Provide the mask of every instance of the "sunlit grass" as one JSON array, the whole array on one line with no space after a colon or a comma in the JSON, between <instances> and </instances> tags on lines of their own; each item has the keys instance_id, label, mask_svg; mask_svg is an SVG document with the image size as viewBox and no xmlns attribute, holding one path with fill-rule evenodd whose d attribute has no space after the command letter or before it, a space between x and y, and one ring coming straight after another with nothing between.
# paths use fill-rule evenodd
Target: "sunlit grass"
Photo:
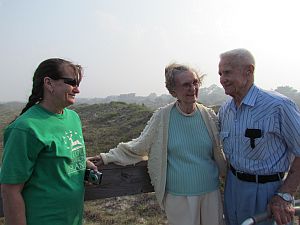
<instances>
[{"instance_id":1,"label":"sunlit grass","mask_svg":"<svg viewBox=\"0 0 300 225\"><path fill-rule=\"evenodd\" d=\"M147 194L141 194L132 196L116 197L99 200L85 202L84 219L84 224L89 225L99 225L97 224L114 225L126 224L135 225L162 225L167 224L166 216L165 215L160 208L155 198L154 193L149 193Z\"/></svg>"}]
</instances>

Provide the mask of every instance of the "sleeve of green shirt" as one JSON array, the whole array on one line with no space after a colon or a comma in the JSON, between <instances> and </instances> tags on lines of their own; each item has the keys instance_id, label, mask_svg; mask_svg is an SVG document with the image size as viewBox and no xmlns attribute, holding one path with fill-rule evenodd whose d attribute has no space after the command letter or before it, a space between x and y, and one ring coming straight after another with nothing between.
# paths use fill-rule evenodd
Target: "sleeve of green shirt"
<instances>
[{"instance_id":1,"label":"sleeve of green shirt","mask_svg":"<svg viewBox=\"0 0 300 225\"><path fill-rule=\"evenodd\" d=\"M14 128L10 129L7 129L4 134L4 147L0 177L0 183L13 184L17 184L26 182L30 177L32 173L35 163L39 153L43 148L43 144L35 137L30 133L24 130Z\"/></svg>"}]
</instances>

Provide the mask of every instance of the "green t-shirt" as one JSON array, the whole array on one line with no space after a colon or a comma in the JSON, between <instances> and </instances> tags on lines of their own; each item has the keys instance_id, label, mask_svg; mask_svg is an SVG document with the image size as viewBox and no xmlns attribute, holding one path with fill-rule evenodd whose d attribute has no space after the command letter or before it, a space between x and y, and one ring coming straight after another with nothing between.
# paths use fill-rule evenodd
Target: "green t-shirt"
<instances>
[{"instance_id":1,"label":"green t-shirt","mask_svg":"<svg viewBox=\"0 0 300 225\"><path fill-rule=\"evenodd\" d=\"M22 193L24 199L26 210L27 225L81 225L82 221L84 194L84 173L86 166L85 158L86 158L85 148L80 119L76 112L65 108L63 114L55 114L48 111L36 104L18 118L6 128L4 135L4 148L0 178L0 183L9 184L14 184L25 183Z\"/></svg>"}]
</instances>

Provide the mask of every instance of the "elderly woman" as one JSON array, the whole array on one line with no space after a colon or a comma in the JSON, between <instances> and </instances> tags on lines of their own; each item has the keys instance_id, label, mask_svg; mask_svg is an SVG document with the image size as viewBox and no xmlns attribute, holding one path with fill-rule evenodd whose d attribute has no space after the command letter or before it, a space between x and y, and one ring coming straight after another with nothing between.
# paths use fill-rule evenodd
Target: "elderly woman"
<instances>
[{"instance_id":1,"label":"elderly woman","mask_svg":"<svg viewBox=\"0 0 300 225\"><path fill-rule=\"evenodd\" d=\"M86 166L85 149L80 120L76 112L66 108L75 102L75 97L79 92L79 86L82 76L82 70L80 66L63 59L51 58L40 63L34 74L32 92L28 102L18 118L7 127L4 134L4 148L0 178L5 220L7 225L82 225L84 191L84 177Z\"/></svg>"},{"instance_id":2,"label":"elderly woman","mask_svg":"<svg viewBox=\"0 0 300 225\"><path fill-rule=\"evenodd\" d=\"M104 164L113 163L120 165L127 165L136 163L142 160L148 159L148 169L151 180L155 190L156 196L161 208L165 210L170 225L218 225L223 223L222 216L222 206L219 188L219 174L218 167L214 160L213 148L215 148L215 155L222 156L217 137L218 133L215 121L217 120L213 111L197 103L199 87L202 81L203 76L198 74L195 70L184 65L176 64L171 64L165 68L165 78L166 86L170 94L177 99L177 101L157 110L147 124L144 130L138 138L126 143L120 143L116 148L112 149L107 153L102 153L90 160L98 159L97 166ZM217 155L217 148L220 152Z\"/></svg>"}]
</instances>

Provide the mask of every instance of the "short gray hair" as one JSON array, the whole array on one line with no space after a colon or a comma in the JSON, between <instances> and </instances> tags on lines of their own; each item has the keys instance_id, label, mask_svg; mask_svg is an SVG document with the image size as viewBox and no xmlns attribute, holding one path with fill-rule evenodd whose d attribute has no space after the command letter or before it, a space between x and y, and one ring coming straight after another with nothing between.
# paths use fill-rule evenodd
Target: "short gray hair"
<instances>
[{"instance_id":1,"label":"short gray hair","mask_svg":"<svg viewBox=\"0 0 300 225\"><path fill-rule=\"evenodd\" d=\"M204 74L200 73L196 70L186 65L174 63L172 63L165 67L165 85L171 95L174 90L175 86L175 76L183 72L189 71L195 74L196 74L197 77L199 81L199 84L202 85Z\"/></svg>"}]
</instances>

